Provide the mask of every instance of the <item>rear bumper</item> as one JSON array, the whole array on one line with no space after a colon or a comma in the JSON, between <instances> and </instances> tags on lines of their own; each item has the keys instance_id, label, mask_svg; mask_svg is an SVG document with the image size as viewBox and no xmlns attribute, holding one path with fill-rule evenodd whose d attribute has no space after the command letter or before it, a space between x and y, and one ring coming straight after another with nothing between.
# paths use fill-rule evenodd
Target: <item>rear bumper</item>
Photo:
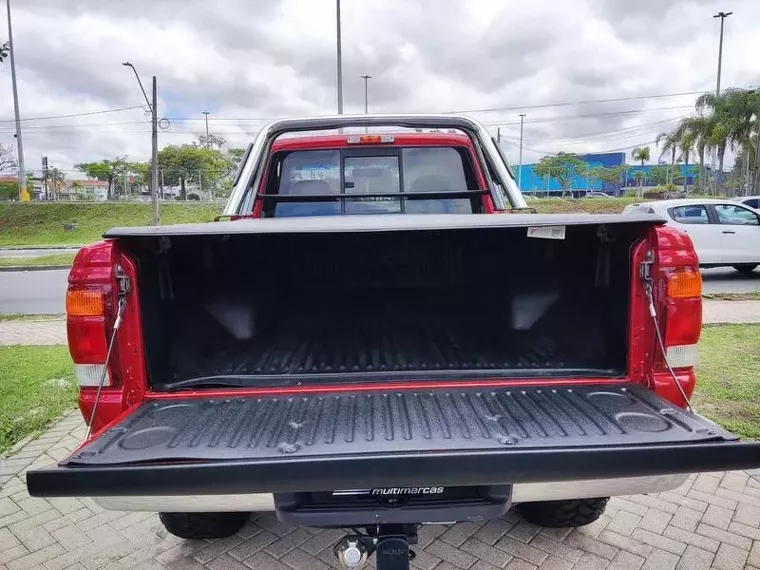
<instances>
[{"instance_id":1,"label":"rear bumper","mask_svg":"<svg viewBox=\"0 0 760 570\"><path fill-rule=\"evenodd\" d=\"M388 486L419 486L423 480L425 485L456 486L554 482L690 473L700 471L756 468L760 462L760 443L719 442L715 443L535 449L514 449L414 454L398 453L379 456L374 454L302 459L255 461L224 461L162 464L135 464L112 466L64 467L27 473L28 490L32 496L87 496L200 495L212 489L222 494L317 491L333 489L370 488Z\"/></svg>"},{"instance_id":2,"label":"rear bumper","mask_svg":"<svg viewBox=\"0 0 760 570\"><path fill-rule=\"evenodd\" d=\"M512 503L518 503L561 500L585 498L654 493L666 491L680 487L687 480L688 474L644 477L633 477L602 480L515 484L512 490ZM158 496L129 496L93 497L96 503L107 510L162 512L226 512L230 511L265 512L275 510L274 496L269 493L253 493L249 494L222 494Z\"/></svg>"}]
</instances>

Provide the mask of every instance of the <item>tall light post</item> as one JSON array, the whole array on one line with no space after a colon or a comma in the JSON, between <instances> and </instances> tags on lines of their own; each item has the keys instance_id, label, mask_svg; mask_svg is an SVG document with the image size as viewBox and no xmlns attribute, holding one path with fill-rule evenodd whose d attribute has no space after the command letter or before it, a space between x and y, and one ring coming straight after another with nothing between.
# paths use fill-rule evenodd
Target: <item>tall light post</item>
<instances>
[{"instance_id":1,"label":"tall light post","mask_svg":"<svg viewBox=\"0 0 760 570\"><path fill-rule=\"evenodd\" d=\"M206 141L206 148L210 148L209 134L208 117L210 113L211 112L205 111L202 112L203 115L204 113L205 119Z\"/></svg>"},{"instance_id":2,"label":"tall light post","mask_svg":"<svg viewBox=\"0 0 760 570\"><path fill-rule=\"evenodd\" d=\"M26 186L26 178L20 114L16 75L15 60L16 50L12 34L11 11L10 0L7 0L8 36L8 40L10 48L10 63L15 116L16 136L18 163L18 176L19 198L22 202L28 202L30 198Z\"/></svg>"},{"instance_id":3,"label":"tall light post","mask_svg":"<svg viewBox=\"0 0 760 570\"><path fill-rule=\"evenodd\" d=\"M364 92L365 98L364 96L365 107L364 105L365 110L365 114L368 114L368 80L372 78L372 76L367 75L363 75L359 77L363 79L364 79Z\"/></svg>"},{"instance_id":4,"label":"tall light post","mask_svg":"<svg viewBox=\"0 0 760 570\"><path fill-rule=\"evenodd\" d=\"M524 117L527 115L524 113L519 115L520 117L520 137L519 154L518 177L518 186L522 191L521 184L522 171L522 167L523 153L522 155L523 147L524 119Z\"/></svg>"},{"instance_id":5,"label":"tall light post","mask_svg":"<svg viewBox=\"0 0 760 570\"><path fill-rule=\"evenodd\" d=\"M149 100L141 81L139 74L133 64L129 62L125 62L121 64L132 69L151 113L152 135L151 174L151 192L152 214L152 224L157 226L159 222L158 207L158 161L157 157L158 147L158 126L157 103L157 81L156 76L152 76L152 102Z\"/></svg>"},{"instance_id":6,"label":"tall light post","mask_svg":"<svg viewBox=\"0 0 760 570\"><path fill-rule=\"evenodd\" d=\"M724 22L727 17L733 14L733 12L725 12L721 11L713 15L713 18L720 18L720 24L719 45L717 70L716 89L716 98L720 95L721 84L722 64L724 29ZM718 177L715 171L716 167L716 152L714 148L711 153L711 168L715 176L715 191L718 192Z\"/></svg>"},{"instance_id":7,"label":"tall light post","mask_svg":"<svg viewBox=\"0 0 760 570\"><path fill-rule=\"evenodd\" d=\"M338 114L343 114L343 89L342 66L341 31L341 25L340 0L336 0L336 24L337 42L336 46L337 52L337 108Z\"/></svg>"}]
</instances>

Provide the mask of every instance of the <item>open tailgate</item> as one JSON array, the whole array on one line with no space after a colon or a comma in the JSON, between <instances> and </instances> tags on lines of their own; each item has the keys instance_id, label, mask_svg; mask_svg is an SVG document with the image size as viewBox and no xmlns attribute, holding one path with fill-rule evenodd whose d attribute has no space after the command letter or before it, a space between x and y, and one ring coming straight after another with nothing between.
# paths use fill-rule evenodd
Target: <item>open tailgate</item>
<instances>
[{"instance_id":1,"label":"open tailgate","mask_svg":"<svg viewBox=\"0 0 760 570\"><path fill-rule=\"evenodd\" d=\"M592 479L752 468L760 466L760 443L738 443L737 437L702 418L673 406L642 386L630 384L549 387L371 390L367 387L319 394L212 398L159 399L141 404L121 421L73 453L56 468L27 473L28 489L32 496L92 496L167 495L311 491L394 485L479 485Z\"/></svg>"}]
</instances>

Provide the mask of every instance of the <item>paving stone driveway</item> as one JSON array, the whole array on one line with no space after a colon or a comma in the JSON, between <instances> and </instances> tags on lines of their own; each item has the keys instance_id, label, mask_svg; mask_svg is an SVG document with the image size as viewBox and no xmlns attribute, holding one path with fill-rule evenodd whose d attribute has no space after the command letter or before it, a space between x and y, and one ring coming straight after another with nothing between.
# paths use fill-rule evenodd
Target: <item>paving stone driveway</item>
<instances>
[{"instance_id":1,"label":"paving stone driveway","mask_svg":"<svg viewBox=\"0 0 760 570\"><path fill-rule=\"evenodd\" d=\"M413 568L421 570L530 570L609 569L760 570L760 471L706 474L694 477L676 491L656 495L612 498L604 516L598 522L578 530L544 529L525 522L515 511L484 524L462 523L452 526L430 525L422 528ZM104 511L89 499L38 499L28 496L23 475L26 469L50 465L75 448L82 439L84 428L78 413L70 413L39 438L27 443L13 457L0 462L0 570L61 570L149 568L233 570L326 570L335 563L331 545L344 535L343 531L300 528L281 523L272 515L257 515L234 537L213 541L186 541L167 534L155 514Z\"/></svg>"}]
</instances>

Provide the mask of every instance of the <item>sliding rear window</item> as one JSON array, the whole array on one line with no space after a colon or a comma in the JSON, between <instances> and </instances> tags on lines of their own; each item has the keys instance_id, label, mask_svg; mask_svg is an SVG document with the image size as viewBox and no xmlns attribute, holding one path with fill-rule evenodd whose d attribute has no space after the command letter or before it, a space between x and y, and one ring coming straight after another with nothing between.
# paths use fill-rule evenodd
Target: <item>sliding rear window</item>
<instances>
[{"instance_id":1,"label":"sliding rear window","mask_svg":"<svg viewBox=\"0 0 760 570\"><path fill-rule=\"evenodd\" d=\"M265 217L283 217L398 213L431 214L454 213L468 214L482 211L480 195L462 196L461 192L478 190L473 170L466 150L453 147L426 147L374 148L280 152L274 156L266 188L266 195L287 197L287 202L274 199L265 201L263 212ZM419 197L423 193L436 193L435 198ZM459 192L455 197L449 198L442 194ZM407 193L414 193L416 197L403 197Z\"/></svg>"}]
</instances>

